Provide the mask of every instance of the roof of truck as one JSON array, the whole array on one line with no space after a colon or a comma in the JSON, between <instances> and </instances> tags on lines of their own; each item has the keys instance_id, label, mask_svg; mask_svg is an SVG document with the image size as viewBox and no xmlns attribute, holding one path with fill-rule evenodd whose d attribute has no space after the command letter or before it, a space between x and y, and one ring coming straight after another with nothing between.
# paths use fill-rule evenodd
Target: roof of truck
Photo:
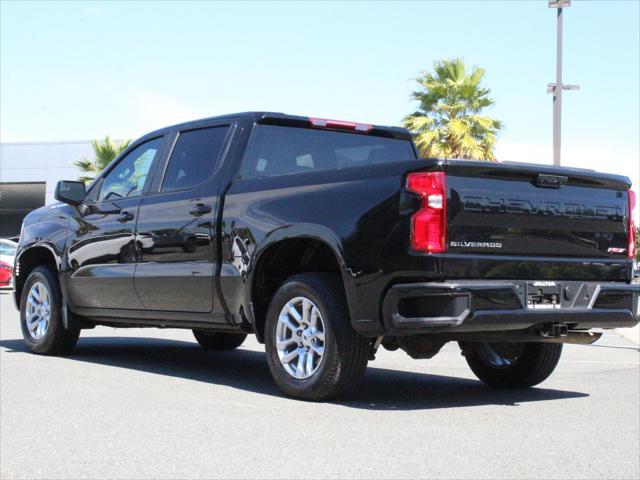
<instances>
[{"instance_id":1,"label":"roof of truck","mask_svg":"<svg viewBox=\"0 0 640 480\"><path fill-rule=\"evenodd\" d=\"M335 130L349 130L355 133L365 133L402 139L411 140L411 133L406 128L391 126L375 125L367 123L327 119L314 117L291 115L278 112L256 111L248 111L203 118L168 126L145 134L141 139L166 133L174 130L204 126L213 122L235 119L246 119L261 124L281 125L308 128L325 128Z\"/></svg>"}]
</instances>

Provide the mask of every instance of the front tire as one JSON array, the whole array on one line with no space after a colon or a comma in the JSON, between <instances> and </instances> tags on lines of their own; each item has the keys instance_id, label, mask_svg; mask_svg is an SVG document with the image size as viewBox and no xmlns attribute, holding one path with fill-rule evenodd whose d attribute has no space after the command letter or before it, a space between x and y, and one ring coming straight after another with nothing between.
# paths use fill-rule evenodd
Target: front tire
<instances>
[{"instance_id":1,"label":"front tire","mask_svg":"<svg viewBox=\"0 0 640 480\"><path fill-rule=\"evenodd\" d=\"M559 343L531 343L472 343L462 344L463 353L469 366L475 375L484 383L495 388L502 388L519 389L532 387L546 380L554 370L560 359L563 345Z\"/></svg>"},{"instance_id":2,"label":"front tire","mask_svg":"<svg viewBox=\"0 0 640 480\"><path fill-rule=\"evenodd\" d=\"M80 329L71 323L66 330L63 324L62 311L62 297L58 280L54 272L49 267L41 266L34 269L29 275L24 285L21 293L20 312L21 327L25 343L32 353L47 355L58 355L66 353L73 349L79 339Z\"/></svg>"},{"instance_id":3,"label":"front tire","mask_svg":"<svg viewBox=\"0 0 640 480\"><path fill-rule=\"evenodd\" d=\"M233 350L241 346L247 336L246 334L233 334L221 332L207 332L199 330L193 330L194 337L201 346L206 350L223 351L228 351Z\"/></svg>"},{"instance_id":4,"label":"front tire","mask_svg":"<svg viewBox=\"0 0 640 480\"><path fill-rule=\"evenodd\" d=\"M265 328L265 339L268 365L275 382L282 392L290 396L306 400L321 401L333 398L353 388L361 378L367 365L370 343L368 339L357 334L351 327L345 297L339 279L333 275L314 273L293 275L278 289L268 309Z\"/></svg>"}]
</instances>

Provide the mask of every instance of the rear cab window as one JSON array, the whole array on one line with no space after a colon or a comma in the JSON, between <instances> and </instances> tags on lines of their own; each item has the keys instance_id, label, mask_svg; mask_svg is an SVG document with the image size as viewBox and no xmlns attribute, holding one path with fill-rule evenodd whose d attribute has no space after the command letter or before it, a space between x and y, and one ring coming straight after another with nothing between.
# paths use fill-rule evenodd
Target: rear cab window
<instances>
[{"instance_id":1,"label":"rear cab window","mask_svg":"<svg viewBox=\"0 0 640 480\"><path fill-rule=\"evenodd\" d=\"M255 125L247 152L244 157L240 173L241 178L275 176L386 163L417 158L411 141L372 135L329 130L270 125Z\"/></svg>"}]
</instances>

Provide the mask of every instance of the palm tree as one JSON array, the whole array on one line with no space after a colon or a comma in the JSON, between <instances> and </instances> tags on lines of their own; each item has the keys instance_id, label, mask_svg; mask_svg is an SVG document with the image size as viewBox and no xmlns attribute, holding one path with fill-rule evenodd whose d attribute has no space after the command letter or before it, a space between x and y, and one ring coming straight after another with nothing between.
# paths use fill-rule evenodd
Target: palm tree
<instances>
[{"instance_id":1,"label":"palm tree","mask_svg":"<svg viewBox=\"0 0 640 480\"><path fill-rule=\"evenodd\" d=\"M94 151L95 159L91 160L85 158L81 160L74 162L74 165L78 167L87 174L78 178L88 184L113 160L124 150L126 149L132 140L127 140L120 142L115 142L107 135L103 141L93 140L91 143Z\"/></svg>"},{"instance_id":2,"label":"palm tree","mask_svg":"<svg viewBox=\"0 0 640 480\"><path fill-rule=\"evenodd\" d=\"M420 86L418 90L412 93L412 98L419 102L418 110L404 118L403 124L415 135L414 140L421 154L426 157L442 157L486 160L491 161L495 160L494 151L497 133L502 127L501 122L481 114L483 109L493 105L494 101L489 97L490 89L479 86L485 73L482 68L474 67L469 75L462 59L435 61L432 72L422 72L416 79Z\"/></svg>"}]
</instances>

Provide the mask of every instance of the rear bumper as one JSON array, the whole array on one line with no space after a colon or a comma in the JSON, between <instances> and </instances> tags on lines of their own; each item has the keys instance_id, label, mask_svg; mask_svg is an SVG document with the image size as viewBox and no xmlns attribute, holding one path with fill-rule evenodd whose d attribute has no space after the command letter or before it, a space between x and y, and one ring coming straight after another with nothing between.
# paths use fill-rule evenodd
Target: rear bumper
<instances>
[{"instance_id":1,"label":"rear bumper","mask_svg":"<svg viewBox=\"0 0 640 480\"><path fill-rule=\"evenodd\" d=\"M407 335L419 333L449 333L502 331L526 329L540 324L563 323L574 329L632 327L640 321L640 285L635 284L567 281L538 283L553 284L560 294L559 305L542 307L527 306L527 294L532 282L522 281L480 281L451 281L440 283L419 283L395 285L389 290L384 299L382 311L385 330L388 335Z\"/></svg>"}]
</instances>

